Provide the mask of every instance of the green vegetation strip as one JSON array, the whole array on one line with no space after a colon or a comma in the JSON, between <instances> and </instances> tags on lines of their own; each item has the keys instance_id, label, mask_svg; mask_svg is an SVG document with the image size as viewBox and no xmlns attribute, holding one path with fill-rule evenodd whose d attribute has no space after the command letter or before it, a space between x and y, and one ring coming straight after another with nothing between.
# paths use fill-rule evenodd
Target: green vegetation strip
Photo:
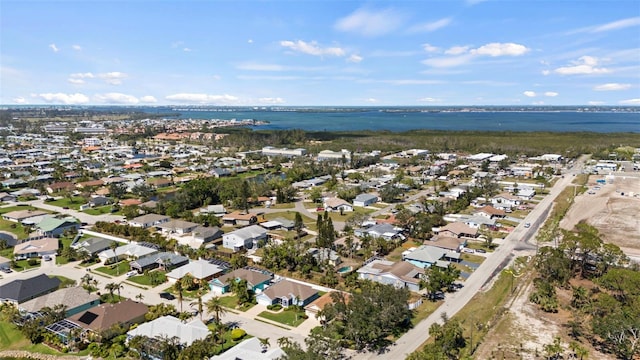
<instances>
[{"instance_id":1,"label":"green vegetation strip","mask_svg":"<svg viewBox=\"0 0 640 360\"><path fill-rule=\"evenodd\" d=\"M265 311L261 312L258 316L273 321L292 327L296 327L306 320L305 318L306 316L303 311L289 310L282 310L281 312L275 313L269 311Z\"/></svg>"}]
</instances>

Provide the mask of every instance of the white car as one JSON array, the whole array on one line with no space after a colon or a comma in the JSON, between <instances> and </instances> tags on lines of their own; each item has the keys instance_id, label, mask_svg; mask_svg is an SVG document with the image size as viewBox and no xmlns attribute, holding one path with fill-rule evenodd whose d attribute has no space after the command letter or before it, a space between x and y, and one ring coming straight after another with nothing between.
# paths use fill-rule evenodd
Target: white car
<instances>
[{"instance_id":1,"label":"white car","mask_svg":"<svg viewBox=\"0 0 640 360\"><path fill-rule=\"evenodd\" d=\"M137 271L133 270L134 271L130 271L126 273L126 276L129 277L135 276L139 275Z\"/></svg>"},{"instance_id":2,"label":"white car","mask_svg":"<svg viewBox=\"0 0 640 360\"><path fill-rule=\"evenodd\" d=\"M464 248L463 251L466 253L475 253L475 250L473 249L468 248Z\"/></svg>"},{"instance_id":3,"label":"white car","mask_svg":"<svg viewBox=\"0 0 640 360\"><path fill-rule=\"evenodd\" d=\"M527 222L527 223L524 224L525 229L526 228L528 228L532 225L531 224Z\"/></svg>"}]
</instances>

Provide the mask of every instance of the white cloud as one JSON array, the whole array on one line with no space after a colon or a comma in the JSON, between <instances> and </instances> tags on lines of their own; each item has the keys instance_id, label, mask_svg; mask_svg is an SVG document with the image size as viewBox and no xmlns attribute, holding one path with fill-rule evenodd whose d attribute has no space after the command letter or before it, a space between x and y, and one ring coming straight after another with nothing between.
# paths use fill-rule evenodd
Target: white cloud
<instances>
[{"instance_id":1,"label":"white cloud","mask_svg":"<svg viewBox=\"0 0 640 360\"><path fill-rule=\"evenodd\" d=\"M239 104L239 98L231 95L226 94L222 95L214 95L198 93L180 93L171 95L165 97L165 99L175 102L185 103L208 104L218 104L222 105L229 104Z\"/></svg>"},{"instance_id":2,"label":"white cloud","mask_svg":"<svg viewBox=\"0 0 640 360\"><path fill-rule=\"evenodd\" d=\"M476 49L471 50L472 53L480 55L487 55L492 57L503 56L519 56L525 54L530 50L525 46L520 44L512 43L490 43L480 47Z\"/></svg>"},{"instance_id":3,"label":"white cloud","mask_svg":"<svg viewBox=\"0 0 640 360\"><path fill-rule=\"evenodd\" d=\"M253 41L252 39L248 39L247 41L250 45L251 43L252 45Z\"/></svg>"},{"instance_id":4,"label":"white cloud","mask_svg":"<svg viewBox=\"0 0 640 360\"><path fill-rule=\"evenodd\" d=\"M76 44L72 45L72 49L77 51L81 51L82 49L83 48L79 45Z\"/></svg>"},{"instance_id":5,"label":"white cloud","mask_svg":"<svg viewBox=\"0 0 640 360\"><path fill-rule=\"evenodd\" d=\"M469 50L469 46L454 46L444 51L446 52L443 52L448 55L459 55L465 53Z\"/></svg>"},{"instance_id":6,"label":"white cloud","mask_svg":"<svg viewBox=\"0 0 640 360\"><path fill-rule=\"evenodd\" d=\"M108 93L104 94L95 94L94 99L98 102L109 104L126 104L131 105L138 104L139 100L135 97L130 95L119 93Z\"/></svg>"},{"instance_id":7,"label":"white cloud","mask_svg":"<svg viewBox=\"0 0 640 360\"><path fill-rule=\"evenodd\" d=\"M362 61L363 59L364 58L356 54L352 54L347 60L349 62L354 63L358 63Z\"/></svg>"},{"instance_id":8,"label":"white cloud","mask_svg":"<svg viewBox=\"0 0 640 360\"><path fill-rule=\"evenodd\" d=\"M470 54L465 54L465 55L449 57L442 57L430 58L422 61L423 64L430 66L439 68L454 67L466 64L472 60L473 56L469 55Z\"/></svg>"},{"instance_id":9,"label":"white cloud","mask_svg":"<svg viewBox=\"0 0 640 360\"><path fill-rule=\"evenodd\" d=\"M447 26L452 22L452 18L448 17L447 18L443 18L435 21L416 25L412 27L409 31L412 32L432 32Z\"/></svg>"},{"instance_id":10,"label":"white cloud","mask_svg":"<svg viewBox=\"0 0 640 360\"><path fill-rule=\"evenodd\" d=\"M640 98L634 98L636 99L631 99L623 100L619 101L619 104L630 105L640 105Z\"/></svg>"},{"instance_id":11,"label":"white cloud","mask_svg":"<svg viewBox=\"0 0 640 360\"><path fill-rule=\"evenodd\" d=\"M59 53L59 49L54 42L48 45L48 46L52 51L57 53L58 51Z\"/></svg>"},{"instance_id":12,"label":"white cloud","mask_svg":"<svg viewBox=\"0 0 640 360\"><path fill-rule=\"evenodd\" d=\"M598 85L593 88L593 90L598 91L613 91L626 90L630 88L631 88L631 84L611 83L605 83L607 84Z\"/></svg>"},{"instance_id":13,"label":"white cloud","mask_svg":"<svg viewBox=\"0 0 640 360\"><path fill-rule=\"evenodd\" d=\"M18 104L26 104L29 102L23 97L17 97L12 99L13 103Z\"/></svg>"},{"instance_id":14,"label":"white cloud","mask_svg":"<svg viewBox=\"0 0 640 360\"><path fill-rule=\"evenodd\" d=\"M627 18L599 25L581 28L574 30L568 32L567 34L585 33L597 33L610 31L617 30L640 25L640 17L635 17L631 18Z\"/></svg>"},{"instance_id":15,"label":"white cloud","mask_svg":"<svg viewBox=\"0 0 640 360\"><path fill-rule=\"evenodd\" d=\"M548 70L543 70L541 73L545 76L549 75L550 73L550 71Z\"/></svg>"},{"instance_id":16,"label":"white cloud","mask_svg":"<svg viewBox=\"0 0 640 360\"><path fill-rule=\"evenodd\" d=\"M535 97L538 95L533 91L524 91L523 94L528 97Z\"/></svg>"},{"instance_id":17,"label":"white cloud","mask_svg":"<svg viewBox=\"0 0 640 360\"><path fill-rule=\"evenodd\" d=\"M248 62L249 63L242 63L237 65L236 68L241 70L260 71L285 71L285 68L283 66L275 64L264 64Z\"/></svg>"},{"instance_id":18,"label":"white cloud","mask_svg":"<svg viewBox=\"0 0 640 360\"><path fill-rule=\"evenodd\" d=\"M559 95L559 93L558 92L548 91L544 93L545 96L550 97L555 97Z\"/></svg>"},{"instance_id":19,"label":"white cloud","mask_svg":"<svg viewBox=\"0 0 640 360\"><path fill-rule=\"evenodd\" d=\"M85 82L83 79L79 78L69 78L68 81L69 83L79 85L84 84Z\"/></svg>"},{"instance_id":20,"label":"white cloud","mask_svg":"<svg viewBox=\"0 0 640 360\"><path fill-rule=\"evenodd\" d=\"M435 46L431 45L427 43L423 44L422 46L425 52L431 53L438 52L439 50L439 48Z\"/></svg>"},{"instance_id":21,"label":"white cloud","mask_svg":"<svg viewBox=\"0 0 640 360\"><path fill-rule=\"evenodd\" d=\"M109 84L114 85L118 85L122 84L122 80L129 76L128 75L124 73L120 72L107 72L109 73L104 73L98 74L98 77L102 79Z\"/></svg>"},{"instance_id":22,"label":"white cloud","mask_svg":"<svg viewBox=\"0 0 640 360\"><path fill-rule=\"evenodd\" d=\"M329 47L323 48L319 46L315 41L310 42L306 42L301 40L295 41L290 41L286 40L280 42L280 45L293 51L315 56L334 56L341 57L347 55L344 49L337 47Z\"/></svg>"},{"instance_id":23,"label":"white cloud","mask_svg":"<svg viewBox=\"0 0 640 360\"><path fill-rule=\"evenodd\" d=\"M368 98L364 100L365 102L370 103L378 103L379 101L378 99L372 98Z\"/></svg>"},{"instance_id":24,"label":"white cloud","mask_svg":"<svg viewBox=\"0 0 640 360\"><path fill-rule=\"evenodd\" d=\"M601 105L606 103L603 101L588 101L588 105Z\"/></svg>"},{"instance_id":25,"label":"white cloud","mask_svg":"<svg viewBox=\"0 0 640 360\"><path fill-rule=\"evenodd\" d=\"M424 97L426 98L422 98L418 99L418 102L425 102L429 103L440 102L443 100L439 99L430 97Z\"/></svg>"},{"instance_id":26,"label":"white cloud","mask_svg":"<svg viewBox=\"0 0 640 360\"><path fill-rule=\"evenodd\" d=\"M85 104L89 102L89 98L85 95L81 93L70 94L60 93L44 93L40 94L31 94L31 97L44 101L48 103L61 104L72 105Z\"/></svg>"},{"instance_id":27,"label":"white cloud","mask_svg":"<svg viewBox=\"0 0 640 360\"><path fill-rule=\"evenodd\" d=\"M193 50L190 48L186 47L182 49L184 50L182 51L186 52L190 52Z\"/></svg>"},{"instance_id":28,"label":"white cloud","mask_svg":"<svg viewBox=\"0 0 640 360\"><path fill-rule=\"evenodd\" d=\"M143 96L139 99L141 103L157 103L157 99L153 96L147 95L148 96Z\"/></svg>"},{"instance_id":29,"label":"white cloud","mask_svg":"<svg viewBox=\"0 0 640 360\"><path fill-rule=\"evenodd\" d=\"M270 97L265 97L267 98L259 98L258 101L262 104L283 104L285 103L284 99L283 99L279 97L274 98Z\"/></svg>"},{"instance_id":30,"label":"white cloud","mask_svg":"<svg viewBox=\"0 0 640 360\"><path fill-rule=\"evenodd\" d=\"M93 73L89 72L85 73L76 73L70 74L70 77L73 78L77 78L81 79L88 78L94 78L95 76Z\"/></svg>"},{"instance_id":31,"label":"white cloud","mask_svg":"<svg viewBox=\"0 0 640 360\"><path fill-rule=\"evenodd\" d=\"M555 73L562 75L568 75L591 74L602 74L611 72L609 69L601 67L596 67L599 63L599 59L591 56L583 56L576 60L572 61L570 66L561 67L554 70Z\"/></svg>"},{"instance_id":32,"label":"white cloud","mask_svg":"<svg viewBox=\"0 0 640 360\"><path fill-rule=\"evenodd\" d=\"M352 32L367 36L377 36L389 33L401 26L405 19L404 15L395 10L390 8L376 11L361 8L347 16L338 20L334 26L336 30L347 32Z\"/></svg>"}]
</instances>

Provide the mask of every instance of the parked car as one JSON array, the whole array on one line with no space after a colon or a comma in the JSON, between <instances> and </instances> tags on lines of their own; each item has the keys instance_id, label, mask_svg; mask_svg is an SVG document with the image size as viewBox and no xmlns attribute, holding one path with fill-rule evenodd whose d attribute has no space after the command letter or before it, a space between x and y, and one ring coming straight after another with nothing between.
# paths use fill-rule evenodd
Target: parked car
<instances>
[{"instance_id":1,"label":"parked car","mask_svg":"<svg viewBox=\"0 0 640 360\"><path fill-rule=\"evenodd\" d=\"M52 260L51 256L47 255L46 255L41 258L45 261L50 261Z\"/></svg>"},{"instance_id":2,"label":"parked car","mask_svg":"<svg viewBox=\"0 0 640 360\"><path fill-rule=\"evenodd\" d=\"M524 224L525 229L526 228L528 228L532 225L528 222Z\"/></svg>"},{"instance_id":3,"label":"parked car","mask_svg":"<svg viewBox=\"0 0 640 360\"><path fill-rule=\"evenodd\" d=\"M476 251L473 249L465 248L462 250L466 253L473 253Z\"/></svg>"},{"instance_id":4,"label":"parked car","mask_svg":"<svg viewBox=\"0 0 640 360\"><path fill-rule=\"evenodd\" d=\"M174 300L175 298L175 296L170 293L166 292L163 292L159 294L162 299L170 300Z\"/></svg>"},{"instance_id":5,"label":"parked car","mask_svg":"<svg viewBox=\"0 0 640 360\"><path fill-rule=\"evenodd\" d=\"M12 271L11 269L7 267L4 267L0 269L0 271L4 272L5 273L11 273Z\"/></svg>"},{"instance_id":6,"label":"parked car","mask_svg":"<svg viewBox=\"0 0 640 360\"><path fill-rule=\"evenodd\" d=\"M482 249L476 249L475 252L480 253L486 253L486 250Z\"/></svg>"},{"instance_id":7,"label":"parked car","mask_svg":"<svg viewBox=\"0 0 640 360\"><path fill-rule=\"evenodd\" d=\"M127 278L128 277L130 277L135 276L140 274L137 271L133 270L126 273Z\"/></svg>"}]
</instances>

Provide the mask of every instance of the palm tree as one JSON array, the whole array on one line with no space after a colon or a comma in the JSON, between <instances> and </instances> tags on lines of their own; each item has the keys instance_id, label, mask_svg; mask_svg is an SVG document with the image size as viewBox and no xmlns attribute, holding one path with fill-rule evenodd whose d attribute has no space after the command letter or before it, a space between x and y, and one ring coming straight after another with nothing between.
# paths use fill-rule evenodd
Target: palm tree
<instances>
[{"instance_id":1,"label":"palm tree","mask_svg":"<svg viewBox=\"0 0 640 360\"><path fill-rule=\"evenodd\" d=\"M113 241L114 242L111 242L109 246L110 248L114 253L113 262L116 263L117 263L117 257L115 253L115 250L118 246L117 242Z\"/></svg>"},{"instance_id":2,"label":"palm tree","mask_svg":"<svg viewBox=\"0 0 640 360\"><path fill-rule=\"evenodd\" d=\"M202 292L200 291L198 292L197 301L193 302L192 302L188 305L193 306L197 305L197 309L199 314L200 319L202 322L203 305L202 296Z\"/></svg>"},{"instance_id":3,"label":"palm tree","mask_svg":"<svg viewBox=\"0 0 640 360\"><path fill-rule=\"evenodd\" d=\"M120 294L120 290L124 288L123 284L121 283L116 283L118 284L114 284L116 285L115 290L117 291L119 299L120 298L121 298Z\"/></svg>"},{"instance_id":4,"label":"palm tree","mask_svg":"<svg viewBox=\"0 0 640 360\"><path fill-rule=\"evenodd\" d=\"M119 285L120 284L112 283L107 283L105 286L105 290L109 291L111 300L114 300L114 292Z\"/></svg>"},{"instance_id":5,"label":"palm tree","mask_svg":"<svg viewBox=\"0 0 640 360\"><path fill-rule=\"evenodd\" d=\"M174 290L177 292L179 304L180 304L180 312L182 312L183 291L183 287L181 282L179 279L174 285Z\"/></svg>"},{"instance_id":6,"label":"palm tree","mask_svg":"<svg viewBox=\"0 0 640 360\"><path fill-rule=\"evenodd\" d=\"M226 310L222 305L219 297L215 296L208 301L207 300L206 307L208 312L213 314L215 319L216 323L220 323L221 316L225 314Z\"/></svg>"},{"instance_id":7,"label":"palm tree","mask_svg":"<svg viewBox=\"0 0 640 360\"><path fill-rule=\"evenodd\" d=\"M267 336L267 338L258 338L260 342L260 344L262 348L262 352L266 352L266 351L270 345L270 340Z\"/></svg>"},{"instance_id":8,"label":"palm tree","mask_svg":"<svg viewBox=\"0 0 640 360\"><path fill-rule=\"evenodd\" d=\"M142 293L138 293L140 294L136 295L136 300L137 298L138 302L142 302L143 298L144 300L144 295Z\"/></svg>"}]
</instances>

